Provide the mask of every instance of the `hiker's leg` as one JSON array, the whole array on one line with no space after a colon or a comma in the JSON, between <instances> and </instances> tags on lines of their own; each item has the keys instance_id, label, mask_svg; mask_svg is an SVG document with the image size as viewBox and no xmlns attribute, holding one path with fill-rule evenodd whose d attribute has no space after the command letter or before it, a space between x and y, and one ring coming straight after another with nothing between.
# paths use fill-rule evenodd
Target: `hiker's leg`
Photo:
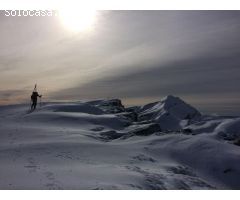
<instances>
[{"instance_id":1,"label":"hiker's leg","mask_svg":"<svg viewBox=\"0 0 240 200\"><path fill-rule=\"evenodd\" d=\"M34 110L36 107L36 101L35 102L34 100L32 105Z\"/></svg>"}]
</instances>

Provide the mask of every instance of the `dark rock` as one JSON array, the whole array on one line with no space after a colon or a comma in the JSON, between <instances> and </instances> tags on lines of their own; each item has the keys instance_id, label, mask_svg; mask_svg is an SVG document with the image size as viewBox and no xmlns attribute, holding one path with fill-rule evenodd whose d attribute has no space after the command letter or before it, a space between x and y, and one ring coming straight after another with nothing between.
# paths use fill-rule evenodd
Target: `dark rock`
<instances>
[{"instance_id":1,"label":"dark rock","mask_svg":"<svg viewBox=\"0 0 240 200\"><path fill-rule=\"evenodd\" d=\"M111 114L125 112L125 109L121 102L121 100L117 99L112 99L110 100L105 100L98 103L100 104L95 105L100 108L105 112L108 113L113 113Z\"/></svg>"},{"instance_id":2,"label":"dark rock","mask_svg":"<svg viewBox=\"0 0 240 200\"><path fill-rule=\"evenodd\" d=\"M228 173L233 171L233 170L229 168L227 169L226 169L222 172L224 173Z\"/></svg>"},{"instance_id":3,"label":"dark rock","mask_svg":"<svg viewBox=\"0 0 240 200\"><path fill-rule=\"evenodd\" d=\"M147 136L157 132L160 132L161 130L160 125L156 123L150 123L152 124L147 124L140 127L138 127L135 129L129 132L135 135L142 136Z\"/></svg>"},{"instance_id":4,"label":"dark rock","mask_svg":"<svg viewBox=\"0 0 240 200\"><path fill-rule=\"evenodd\" d=\"M133 112L125 112L117 114L117 116L123 117L129 120L133 121L137 121L137 113Z\"/></svg>"},{"instance_id":5,"label":"dark rock","mask_svg":"<svg viewBox=\"0 0 240 200\"><path fill-rule=\"evenodd\" d=\"M184 130L183 128L181 132L185 134L189 134L193 133L192 129L188 128L184 128Z\"/></svg>"},{"instance_id":6,"label":"dark rock","mask_svg":"<svg viewBox=\"0 0 240 200\"><path fill-rule=\"evenodd\" d=\"M240 138L238 139L237 139L232 143L238 146L240 146Z\"/></svg>"},{"instance_id":7,"label":"dark rock","mask_svg":"<svg viewBox=\"0 0 240 200\"><path fill-rule=\"evenodd\" d=\"M134 106L126 108L125 107L125 111L128 112L137 112L135 113L140 112L138 111L142 108L139 106Z\"/></svg>"},{"instance_id":8,"label":"dark rock","mask_svg":"<svg viewBox=\"0 0 240 200\"><path fill-rule=\"evenodd\" d=\"M109 131L101 132L100 135L101 139L110 140L118 139L119 138L123 136L123 133L120 133L113 130Z\"/></svg>"}]
</instances>

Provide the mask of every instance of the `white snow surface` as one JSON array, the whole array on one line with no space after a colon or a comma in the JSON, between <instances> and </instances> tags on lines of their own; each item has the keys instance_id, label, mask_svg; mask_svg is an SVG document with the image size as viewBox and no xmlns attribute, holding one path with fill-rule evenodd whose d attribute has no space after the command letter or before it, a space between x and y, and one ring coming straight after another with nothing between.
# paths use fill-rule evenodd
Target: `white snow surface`
<instances>
[{"instance_id":1,"label":"white snow surface","mask_svg":"<svg viewBox=\"0 0 240 200\"><path fill-rule=\"evenodd\" d=\"M216 127L215 131L218 136L228 140L232 140L239 139L240 137L240 118L235 118L237 119L229 119L224 121Z\"/></svg>"},{"instance_id":2,"label":"white snow surface","mask_svg":"<svg viewBox=\"0 0 240 200\"><path fill-rule=\"evenodd\" d=\"M170 95L166 97L162 100L162 101L149 104L146 105L142 107L140 111L139 116L140 119L149 120L149 119L157 121L161 124L162 129L167 130L177 130L181 129L181 122L184 120L190 120L188 119L194 120L198 119L201 115L197 110L180 99L180 98Z\"/></svg>"},{"instance_id":3,"label":"white snow surface","mask_svg":"<svg viewBox=\"0 0 240 200\"><path fill-rule=\"evenodd\" d=\"M240 117L202 116L199 111L187 104L179 98L173 96L169 96L160 101L144 106L131 113L117 100L100 100L92 102L46 103L39 107L33 112L29 112L27 105L0 106L0 189L240 189L240 147L232 142L240 137ZM131 117L137 115L137 120Z\"/></svg>"}]
</instances>

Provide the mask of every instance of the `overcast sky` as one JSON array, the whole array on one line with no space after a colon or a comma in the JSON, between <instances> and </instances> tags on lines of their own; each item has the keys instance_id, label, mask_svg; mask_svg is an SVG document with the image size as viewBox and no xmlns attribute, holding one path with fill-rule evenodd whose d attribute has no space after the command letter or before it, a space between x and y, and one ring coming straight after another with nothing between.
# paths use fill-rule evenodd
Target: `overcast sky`
<instances>
[{"instance_id":1,"label":"overcast sky","mask_svg":"<svg viewBox=\"0 0 240 200\"><path fill-rule=\"evenodd\" d=\"M66 29L62 24L58 17L5 17L2 10L0 17L0 103L5 104L29 101L29 97L35 83L37 82L39 90L44 96L46 100L74 100L104 98L122 98L127 105L148 103L152 101L156 101L169 94L179 96L202 111L229 114L240 114L240 23L240 11L98 11L94 27L91 31L74 32Z\"/></svg>"}]
</instances>

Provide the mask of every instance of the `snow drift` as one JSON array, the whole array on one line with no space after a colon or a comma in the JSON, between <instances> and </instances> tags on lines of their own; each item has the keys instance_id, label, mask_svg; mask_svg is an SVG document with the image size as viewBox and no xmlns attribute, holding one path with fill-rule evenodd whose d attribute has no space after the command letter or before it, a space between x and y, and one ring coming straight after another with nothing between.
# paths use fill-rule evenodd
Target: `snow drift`
<instances>
[{"instance_id":1,"label":"snow drift","mask_svg":"<svg viewBox=\"0 0 240 200\"><path fill-rule=\"evenodd\" d=\"M235 141L239 140L240 117L205 116L196 109L179 98L169 95L160 101L139 107L126 108L119 99L101 100L84 102L58 103L47 103L33 112L29 112L27 105L1 106L0 112L0 189L240 189L240 148Z\"/></svg>"},{"instance_id":2,"label":"snow drift","mask_svg":"<svg viewBox=\"0 0 240 200\"><path fill-rule=\"evenodd\" d=\"M223 138L224 139L229 140L233 140L240 139L240 118L235 118L237 119L231 119L225 120L216 127L215 132L218 136Z\"/></svg>"}]
</instances>

